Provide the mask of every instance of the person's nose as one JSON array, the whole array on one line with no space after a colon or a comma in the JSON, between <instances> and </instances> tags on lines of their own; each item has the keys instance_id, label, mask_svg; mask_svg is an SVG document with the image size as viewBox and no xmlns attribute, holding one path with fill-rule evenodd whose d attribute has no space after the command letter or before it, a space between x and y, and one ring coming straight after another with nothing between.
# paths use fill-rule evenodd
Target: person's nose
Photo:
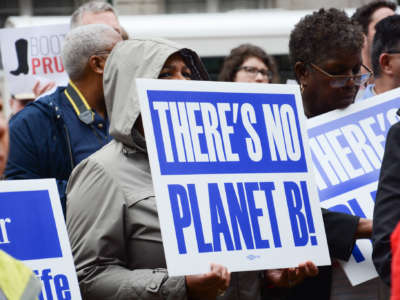
<instances>
[{"instance_id":1,"label":"person's nose","mask_svg":"<svg viewBox=\"0 0 400 300\"><path fill-rule=\"evenodd\" d=\"M175 73L173 77L170 79L179 80L186 80L188 79L184 76L183 75L181 72L176 72L178 73Z\"/></svg>"},{"instance_id":2,"label":"person's nose","mask_svg":"<svg viewBox=\"0 0 400 300\"><path fill-rule=\"evenodd\" d=\"M352 87L356 86L354 77L349 77L346 82L345 87L347 87L354 88Z\"/></svg>"},{"instance_id":3,"label":"person's nose","mask_svg":"<svg viewBox=\"0 0 400 300\"><path fill-rule=\"evenodd\" d=\"M256 82L261 83L266 82L266 77L264 76L259 72L257 72L255 79Z\"/></svg>"}]
</instances>

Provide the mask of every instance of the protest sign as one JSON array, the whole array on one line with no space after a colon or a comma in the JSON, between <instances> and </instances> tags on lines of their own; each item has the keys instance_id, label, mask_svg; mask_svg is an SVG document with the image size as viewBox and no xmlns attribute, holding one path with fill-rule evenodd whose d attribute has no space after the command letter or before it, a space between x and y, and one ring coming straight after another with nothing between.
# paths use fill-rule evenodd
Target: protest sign
<instances>
[{"instance_id":1,"label":"protest sign","mask_svg":"<svg viewBox=\"0 0 400 300\"><path fill-rule=\"evenodd\" d=\"M321 206L336 211L360 216L366 218L372 219L376 192L380 169L384 151L386 135L391 125L397 122L399 118L396 113L400 104L400 88L357 103L344 110L336 110L308 120L309 143L315 168L316 181L320 196ZM370 240L360 240L356 244L349 262L341 262L344 269L353 286L378 276L372 262L372 244Z\"/></svg>"},{"instance_id":2,"label":"protest sign","mask_svg":"<svg viewBox=\"0 0 400 300\"><path fill-rule=\"evenodd\" d=\"M183 275L209 272L210 262L222 264L232 271L241 271L293 267L307 260L311 260L318 265L328 265L330 261L319 202L314 182L314 175L310 173L311 163L300 93L297 86L205 82L138 79L137 83L146 140L169 275Z\"/></svg>"},{"instance_id":3,"label":"protest sign","mask_svg":"<svg viewBox=\"0 0 400 300\"><path fill-rule=\"evenodd\" d=\"M0 249L6 252L15 258L22 261L33 270L42 284L42 292L38 300L59 299L57 300L81 299L77 278L68 237L55 179L41 179L39 180L28 180L0 181Z\"/></svg>"},{"instance_id":4,"label":"protest sign","mask_svg":"<svg viewBox=\"0 0 400 300\"><path fill-rule=\"evenodd\" d=\"M0 30L1 52L3 65L9 91L12 94L27 93L31 93L35 83L40 80L41 85L53 80L57 85L66 85L68 81L68 77L65 71L61 58L61 52L63 43L65 36L69 30L69 24L63 24L61 25L41 26L22 28L8 28Z\"/></svg>"}]
</instances>

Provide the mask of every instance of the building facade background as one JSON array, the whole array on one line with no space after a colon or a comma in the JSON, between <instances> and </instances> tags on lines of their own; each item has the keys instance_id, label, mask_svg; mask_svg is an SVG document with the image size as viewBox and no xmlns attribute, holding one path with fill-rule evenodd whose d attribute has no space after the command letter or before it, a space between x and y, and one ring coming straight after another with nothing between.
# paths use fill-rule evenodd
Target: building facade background
<instances>
[{"instance_id":1,"label":"building facade background","mask_svg":"<svg viewBox=\"0 0 400 300\"><path fill-rule=\"evenodd\" d=\"M98 0L107 2L113 5L120 15L138 15L161 14L202 13L211 13L246 10L269 9L306 10L318 9L322 7L351 8L355 8L374 0L264 0ZM71 15L76 8L89 0L0 0L0 28L4 27L6 19L10 16L66 16ZM292 76L287 55L276 55L275 59L280 69L281 80L285 81L285 79ZM215 79L218 73L224 57L213 57L204 59L212 78ZM4 79L1 60L0 58L0 98L4 87ZM399 4L400 0L394 1Z\"/></svg>"},{"instance_id":2,"label":"building facade background","mask_svg":"<svg viewBox=\"0 0 400 300\"><path fill-rule=\"evenodd\" d=\"M335 0L334 3L330 0L107 0L107 2L113 4L121 15L152 14L192 13L223 12L234 10L247 9L262 9L277 8L294 10L301 9L316 9L322 7L355 8L373 0ZM8 16L17 15L32 15L36 16L55 15L69 15L77 7L88 0L0 0L0 27L3 27L5 21Z\"/></svg>"}]
</instances>

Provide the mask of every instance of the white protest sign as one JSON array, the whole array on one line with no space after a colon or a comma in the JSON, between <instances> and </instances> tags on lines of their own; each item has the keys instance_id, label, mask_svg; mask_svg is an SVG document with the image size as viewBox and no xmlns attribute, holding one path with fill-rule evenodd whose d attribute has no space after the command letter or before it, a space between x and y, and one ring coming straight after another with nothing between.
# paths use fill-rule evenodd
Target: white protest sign
<instances>
[{"instance_id":1,"label":"white protest sign","mask_svg":"<svg viewBox=\"0 0 400 300\"><path fill-rule=\"evenodd\" d=\"M63 43L65 36L69 30L69 24L64 24L60 25L42 26L20 28L8 28L0 30L1 52L4 71L7 81L7 85L10 93L14 94L23 93L31 93L34 85L36 81L40 81L42 85L49 81L53 81L58 85L66 85L68 82L68 77L64 69L61 57L61 52Z\"/></svg>"},{"instance_id":2,"label":"white protest sign","mask_svg":"<svg viewBox=\"0 0 400 300\"><path fill-rule=\"evenodd\" d=\"M319 202L310 163L311 159L308 146L304 115L298 86L248 84L138 79L137 83L145 132L168 271L173 276L208 272L210 262L223 264L231 271L242 271L292 267L311 259L316 265L329 265L330 261Z\"/></svg>"},{"instance_id":3,"label":"white protest sign","mask_svg":"<svg viewBox=\"0 0 400 300\"><path fill-rule=\"evenodd\" d=\"M55 179L41 179L39 180L28 180L0 181L0 249L6 252L15 258L22 261L33 270L42 284L42 292L38 300L56 299L60 300L81 299L77 278L66 228Z\"/></svg>"},{"instance_id":4,"label":"white protest sign","mask_svg":"<svg viewBox=\"0 0 400 300\"><path fill-rule=\"evenodd\" d=\"M308 130L310 147L315 167L316 181L319 191L321 206L335 211L347 213L371 219L373 215L373 210L379 175L385 145L386 135L391 125L397 122L399 118L396 113L400 105L400 88L351 105L345 110L336 110L308 120ZM370 240L360 240L356 244L349 262L341 262L345 272L352 285L356 285L378 276L372 261L372 244Z\"/></svg>"}]
</instances>

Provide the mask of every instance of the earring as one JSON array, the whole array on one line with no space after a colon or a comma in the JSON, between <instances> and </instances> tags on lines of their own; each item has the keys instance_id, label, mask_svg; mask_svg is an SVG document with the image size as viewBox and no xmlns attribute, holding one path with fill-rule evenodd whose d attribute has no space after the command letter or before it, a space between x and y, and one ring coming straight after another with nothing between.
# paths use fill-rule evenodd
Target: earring
<instances>
[{"instance_id":1,"label":"earring","mask_svg":"<svg viewBox=\"0 0 400 300\"><path fill-rule=\"evenodd\" d=\"M300 83L300 88L302 95L304 91L304 87L303 83Z\"/></svg>"}]
</instances>

